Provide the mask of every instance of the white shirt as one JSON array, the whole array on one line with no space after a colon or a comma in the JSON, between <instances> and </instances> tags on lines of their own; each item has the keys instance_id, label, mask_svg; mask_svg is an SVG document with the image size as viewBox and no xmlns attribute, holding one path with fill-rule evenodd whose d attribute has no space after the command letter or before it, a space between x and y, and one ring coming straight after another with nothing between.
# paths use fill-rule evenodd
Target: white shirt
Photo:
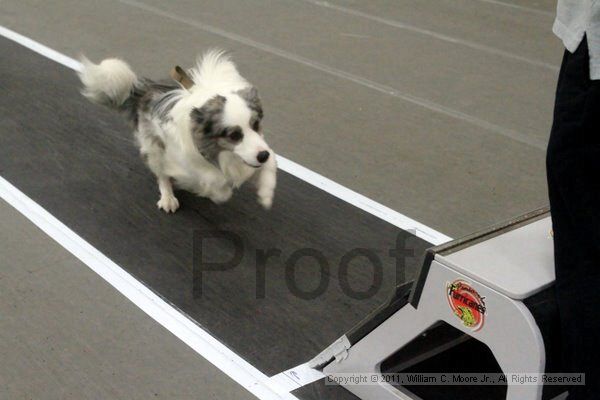
<instances>
[{"instance_id":1,"label":"white shirt","mask_svg":"<svg viewBox=\"0 0 600 400\"><path fill-rule=\"evenodd\" d=\"M587 39L589 49L590 67L590 78L594 80L600 79L600 0L559 0L557 8L557 16L553 26L553 31L563 42L566 49L573 53L578 47L585 35Z\"/></svg>"}]
</instances>

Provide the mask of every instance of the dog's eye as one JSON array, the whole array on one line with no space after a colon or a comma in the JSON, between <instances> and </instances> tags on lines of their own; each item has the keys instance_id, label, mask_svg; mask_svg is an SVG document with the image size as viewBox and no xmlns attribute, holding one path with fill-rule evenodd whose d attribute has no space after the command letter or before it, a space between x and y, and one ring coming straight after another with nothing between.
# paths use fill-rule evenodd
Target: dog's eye
<instances>
[{"instance_id":1,"label":"dog's eye","mask_svg":"<svg viewBox=\"0 0 600 400\"><path fill-rule=\"evenodd\" d=\"M255 131L258 132L260 128L260 121L256 120L252 123L252 124L251 128Z\"/></svg>"},{"instance_id":2,"label":"dog's eye","mask_svg":"<svg viewBox=\"0 0 600 400\"><path fill-rule=\"evenodd\" d=\"M238 129L237 129L233 131L228 136L230 140L236 142L240 141L243 137L243 133Z\"/></svg>"}]
</instances>

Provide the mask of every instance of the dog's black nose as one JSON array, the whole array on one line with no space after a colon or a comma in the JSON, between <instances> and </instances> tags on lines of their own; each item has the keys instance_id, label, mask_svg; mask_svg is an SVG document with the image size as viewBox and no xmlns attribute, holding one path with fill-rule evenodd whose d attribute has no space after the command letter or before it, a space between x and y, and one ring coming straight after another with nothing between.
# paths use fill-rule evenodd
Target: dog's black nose
<instances>
[{"instance_id":1,"label":"dog's black nose","mask_svg":"<svg viewBox=\"0 0 600 400\"><path fill-rule=\"evenodd\" d=\"M267 151L260 151L257 155L257 160L261 163L263 163L267 161L269 157L270 153Z\"/></svg>"}]
</instances>

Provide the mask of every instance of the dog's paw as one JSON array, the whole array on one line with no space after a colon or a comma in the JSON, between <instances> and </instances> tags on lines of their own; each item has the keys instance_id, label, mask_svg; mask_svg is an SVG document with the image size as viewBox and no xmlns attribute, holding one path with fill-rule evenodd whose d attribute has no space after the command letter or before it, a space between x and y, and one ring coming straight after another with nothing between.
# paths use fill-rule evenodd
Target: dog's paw
<instances>
[{"instance_id":1,"label":"dog's paw","mask_svg":"<svg viewBox=\"0 0 600 400\"><path fill-rule=\"evenodd\" d=\"M264 209L269 210L272 206L273 201L273 197L272 195L264 196L260 196L259 194L258 198L258 202Z\"/></svg>"},{"instance_id":2,"label":"dog's paw","mask_svg":"<svg viewBox=\"0 0 600 400\"><path fill-rule=\"evenodd\" d=\"M178 200L175 196L171 195L166 195L161 197L159 201L157 202L157 206L158 208L163 210L168 213L173 213L179 208L179 204Z\"/></svg>"}]
</instances>

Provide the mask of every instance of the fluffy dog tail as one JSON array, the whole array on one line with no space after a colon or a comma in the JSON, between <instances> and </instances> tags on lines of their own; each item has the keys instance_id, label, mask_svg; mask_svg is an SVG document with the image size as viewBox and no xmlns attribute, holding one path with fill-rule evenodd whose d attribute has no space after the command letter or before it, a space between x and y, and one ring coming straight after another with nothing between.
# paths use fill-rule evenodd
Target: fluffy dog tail
<instances>
[{"instance_id":1,"label":"fluffy dog tail","mask_svg":"<svg viewBox=\"0 0 600 400\"><path fill-rule=\"evenodd\" d=\"M81 93L92 102L116 109L121 109L124 104L133 93L138 81L137 77L128 64L121 60L115 58L105 59L99 64L92 63L89 59L82 57L81 60L83 67L79 73L79 77L84 86Z\"/></svg>"}]
</instances>

